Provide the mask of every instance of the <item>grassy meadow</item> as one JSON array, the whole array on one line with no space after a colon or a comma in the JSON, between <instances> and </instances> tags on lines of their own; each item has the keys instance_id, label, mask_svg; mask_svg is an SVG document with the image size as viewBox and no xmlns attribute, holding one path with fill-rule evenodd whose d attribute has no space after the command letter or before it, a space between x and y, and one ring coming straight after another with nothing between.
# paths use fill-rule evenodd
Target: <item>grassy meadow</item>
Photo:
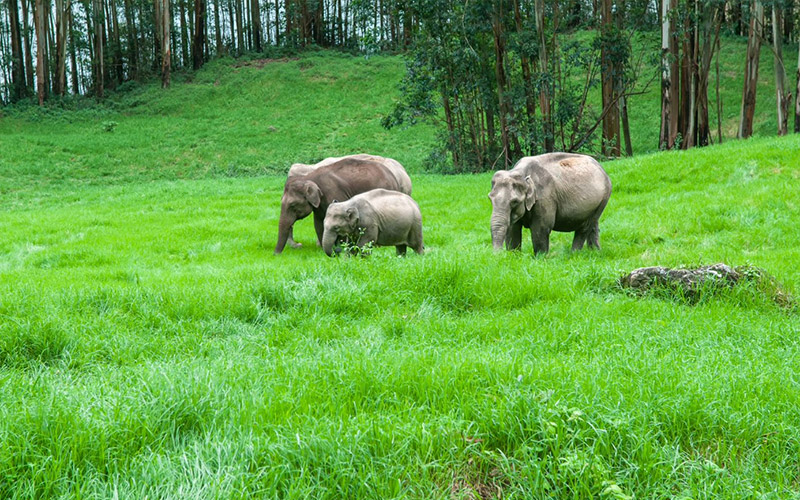
<instances>
[{"instance_id":1,"label":"grassy meadow","mask_svg":"<svg viewBox=\"0 0 800 500\"><path fill-rule=\"evenodd\" d=\"M0 498L318 498L322 499L655 498L800 498L800 319L797 308L780 307L751 288L704 297L696 304L667 296L637 297L614 284L622 273L646 265L749 264L767 269L795 296L800 292L800 136L755 138L692 151L657 153L604 163L615 189L600 225L602 250L569 253L571 235L553 233L550 255L534 259L527 231L521 252L492 253L489 229L491 175L447 176L420 173L434 138L430 126L385 132L378 123L391 104L402 69L396 58L313 55L265 65L218 61L165 92L145 84L113 97L111 105L64 110L8 110L0 125ZM281 193L287 164L359 150L392 156L409 167L423 218L426 255L395 258L393 248L377 248L369 258L327 258L315 244L311 220L297 222L294 237L306 246L274 256Z\"/></svg>"}]
</instances>

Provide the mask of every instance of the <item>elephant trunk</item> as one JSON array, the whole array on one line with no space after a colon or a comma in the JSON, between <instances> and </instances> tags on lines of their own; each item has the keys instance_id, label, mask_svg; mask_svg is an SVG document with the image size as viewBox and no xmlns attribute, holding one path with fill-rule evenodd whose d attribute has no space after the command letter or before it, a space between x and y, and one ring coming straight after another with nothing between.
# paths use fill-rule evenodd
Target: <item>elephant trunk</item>
<instances>
[{"instance_id":1,"label":"elephant trunk","mask_svg":"<svg viewBox=\"0 0 800 500\"><path fill-rule=\"evenodd\" d=\"M506 239L507 232L509 228L510 218L508 214L509 213L499 212L495 210L491 218L491 227L493 250L498 251L503 250L503 245Z\"/></svg>"},{"instance_id":2,"label":"elephant trunk","mask_svg":"<svg viewBox=\"0 0 800 500\"><path fill-rule=\"evenodd\" d=\"M278 241L274 252L276 255L282 253L290 235L295 219L291 216L282 211L279 223L279 230Z\"/></svg>"},{"instance_id":3,"label":"elephant trunk","mask_svg":"<svg viewBox=\"0 0 800 500\"><path fill-rule=\"evenodd\" d=\"M333 256L334 247L337 239L337 234L333 231L325 231L323 235L323 239L322 244L323 249L328 256Z\"/></svg>"}]
</instances>

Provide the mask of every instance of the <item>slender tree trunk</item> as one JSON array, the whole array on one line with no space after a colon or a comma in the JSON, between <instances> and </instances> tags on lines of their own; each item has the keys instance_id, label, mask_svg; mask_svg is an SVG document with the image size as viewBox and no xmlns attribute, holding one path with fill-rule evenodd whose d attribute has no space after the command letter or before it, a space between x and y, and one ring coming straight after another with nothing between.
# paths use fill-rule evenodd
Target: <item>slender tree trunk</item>
<instances>
[{"instance_id":1,"label":"slender tree trunk","mask_svg":"<svg viewBox=\"0 0 800 500\"><path fill-rule=\"evenodd\" d=\"M280 4L279 0L274 0L275 14L274 22L275 26L275 36L274 34L275 45L278 46L280 45L280 38L281 40L280 34L281 30L280 29L281 24L280 19Z\"/></svg>"},{"instance_id":2,"label":"slender tree trunk","mask_svg":"<svg viewBox=\"0 0 800 500\"><path fill-rule=\"evenodd\" d=\"M523 51L519 54L523 80L523 86L525 95L526 113L527 124L531 127L534 122L536 109L535 104L535 98L530 65L530 60L527 54ZM514 12L516 29L519 35L523 35L523 26L519 0L514 0ZM527 145L531 155L537 149L536 140L532 136L530 144Z\"/></svg>"},{"instance_id":3,"label":"slender tree trunk","mask_svg":"<svg viewBox=\"0 0 800 500\"><path fill-rule=\"evenodd\" d=\"M796 75L795 98L795 107L794 130L795 133L800 133L800 47L798 50L798 58Z\"/></svg>"},{"instance_id":4,"label":"slender tree trunk","mask_svg":"<svg viewBox=\"0 0 800 500\"><path fill-rule=\"evenodd\" d=\"M764 8L761 0L753 0L750 23L744 77L744 85L738 138L747 138L751 136L753 131L753 121L755 109L757 88L760 50L764 20Z\"/></svg>"},{"instance_id":5,"label":"slender tree trunk","mask_svg":"<svg viewBox=\"0 0 800 500\"><path fill-rule=\"evenodd\" d=\"M235 14L236 18L237 32L237 52L240 56L246 50L245 47L244 31L242 9L242 0L234 0Z\"/></svg>"},{"instance_id":6,"label":"slender tree trunk","mask_svg":"<svg viewBox=\"0 0 800 500\"><path fill-rule=\"evenodd\" d=\"M178 0L179 12L179 23L181 46L181 60L183 66L187 66L189 59L189 40L187 28L186 13L186 0Z\"/></svg>"},{"instance_id":7,"label":"slender tree trunk","mask_svg":"<svg viewBox=\"0 0 800 500\"><path fill-rule=\"evenodd\" d=\"M224 50L223 47L223 43L221 34L220 17L220 10L219 6L220 0L214 0L214 6L215 28L215 41L216 53L217 57L221 56Z\"/></svg>"},{"instance_id":8,"label":"slender tree trunk","mask_svg":"<svg viewBox=\"0 0 800 500\"><path fill-rule=\"evenodd\" d=\"M31 90L34 86L34 74L33 67L32 46L30 34L30 28L28 16L28 4L25 0L21 0L22 14L23 23L22 27L25 56L25 67L26 87Z\"/></svg>"},{"instance_id":9,"label":"slender tree trunk","mask_svg":"<svg viewBox=\"0 0 800 500\"><path fill-rule=\"evenodd\" d=\"M661 0L661 18L662 32L661 36L662 44L661 54L662 70L661 93L661 128L659 144L659 149L672 149L675 145L677 133L676 91L678 90L675 62L677 58L677 48L674 43L671 13L675 6L675 0Z\"/></svg>"},{"instance_id":10,"label":"slender tree trunk","mask_svg":"<svg viewBox=\"0 0 800 500\"><path fill-rule=\"evenodd\" d=\"M618 100L617 91L619 87L617 80L618 68L618 63L612 59L611 52L614 48L608 46L609 41L605 40L601 47L602 87L602 101L604 114L602 132L602 152L604 156L619 157L621 152L620 143L620 123L619 112L620 106ZM613 0L601 0L601 21L603 34L609 34L614 28L615 24L612 18Z\"/></svg>"},{"instance_id":11,"label":"slender tree trunk","mask_svg":"<svg viewBox=\"0 0 800 500\"><path fill-rule=\"evenodd\" d=\"M508 168L512 161L510 146L508 121L509 115L505 97L506 78L504 66L504 58L505 46L503 37L502 18L502 12L498 12L492 23L495 52L495 75L497 88L499 116L500 120L502 146L504 167Z\"/></svg>"},{"instance_id":12,"label":"slender tree trunk","mask_svg":"<svg viewBox=\"0 0 800 500\"><path fill-rule=\"evenodd\" d=\"M68 31L69 35L69 48L71 72L71 81L72 93L76 95L80 94L79 81L78 75L79 69L77 63L75 39L74 38L74 19L72 7L69 8L69 27Z\"/></svg>"},{"instance_id":13,"label":"slender tree trunk","mask_svg":"<svg viewBox=\"0 0 800 500\"><path fill-rule=\"evenodd\" d=\"M698 75L697 102L697 145L706 146L710 143L711 137L709 113L708 91L712 58L718 42L720 23L719 15L720 11L719 7L713 6L710 14L704 14L702 28L702 44L700 50L701 54Z\"/></svg>"},{"instance_id":14,"label":"slender tree trunk","mask_svg":"<svg viewBox=\"0 0 800 500\"><path fill-rule=\"evenodd\" d=\"M627 104L627 100L624 94L620 96L620 110L622 125L623 132L625 144L625 154L629 157L633 155L632 145L629 122Z\"/></svg>"},{"instance_id":15,"label":"slender tree trunk","mask_svg":"<svg viewBox=\"0 0 800 500\"><path fill-rule=\"evenodd\" d=\"M155 0L156 25L158 33L158 39L160 43L161 74L162 84L162 88L167 88L170 86L171 70L171 55L170 32L171 20L169 0Z\"/></svg>"},{"instance_id":16,"label":"slender tree trunk","mask_svg":"<svg viewBox=\"0 0 800 500\"><path fill-rule=\"evenodd\" d=\"M197 70L201 68L204 62L205 29L206 13L206 9L205 0L195 0L194 11L195 18L194 27L195 27L192 47L193 69Z\"/></svg>"},{"instance_id":17,"label":"slender tree trunk","mask_svg":"<svg viewBox=\"0 0 800 500\"><path fill-rule=\"evenodd\" d=\"M255 51L260 53L262 50L262 36L261 17L259 0L251 0L251 11L254 48Z\"/></svg>"},{"instance_id":18,"label":"slender tree trunk","mask_svg":"<svg viewBox=\"0 0 800 500\"><path fill-rule=\"evenodd\" d=\"M129 78L134 79L138 79L138 37L136 31L134 12L131 6L131 0L124 0L124 4L126 27L128 46L128 66Z\"/></svg>"},{"instance_id":19,"label":"slender tree trunk","mask_svg":"<svg viewBox=\"0 0 800 500\"><path fill-rule=\"evenodd\" d=\"M783 18L782 9L779 4L774 4L772 8L772 17L775 82L776 88L777 122L779 136L786 135L788 131L788 114L791 94L785 92L785 87L786 73L782 54Z\"/></svg>"},{"instance_id":20,"label":"slender tree trunk","mask_svg":"<svg viewBox=\"0 0 800 500\"><path fill-rule=\"evenodd\" d=\"M19 19L19 8L17 0L8 0L9 18L12 56L11 60L12 72L12 86L11 100L16 101L24 98L27 92L26 83L21 31Z\"/></svg>"},{"instance_id":21,"label":"slender tree trunk","mask_svg":"<svg viewBox=\"0 0 800 500\"><path fill-rule=\"evenodd\" d=\"M696 146L697 130L697 107L698 63L697 59L698 39L697 20L699 16L698 0L690 0L689 7L690 11L686 18L683 36L683 47L681 71L681 102L679 126L682 136L681 149L688 149Z\"/></svg>"},{"instance_id":22,"label":"slender tree trunk","mask_svg":"<svg viewBox=\"0 0 800 500\"><path fill-rule=\"evenodd\" d=\"M122 84L125 78L123 58L123 54L118 17L117 0L109 0L109 4L112 24L114 47L114 62L116 75L118 84Z\"/></svg>"},{"instance_id":23,"label":"slender tree trunk","mask_svg":"<svg viewBox=\"0 0 800 500\"><path fill-rule=\"evenodd\" d=\"M552 98L549 85L543 84L540 93L540 107L542 115L543 139L545 152L550 152L554 150L554 132L551 113L551 100ZM544 17L544 0L534 0L535 20L539 44L538 50L539 62L539 70L544 74L549 73L548 52L548 47L545 30Z\"/></svg>"},{"instance_id":24,"label":"slender tree trunk","mask_svg":"<svg viewBox=\"0 0 800 500\"><path fill-rule=\"evenodd\" d=\"M68 25L71 8L70 0L56 0L56 80L55 82L56 94L64 97L66 90L66 55L67 35Z\"/></svg>"},{"instance_id":25,"label":"slender tree trunk","mask_svg":"<svg viewBox=\"0 0 800 500\"><path fill-rule=\"evenodd\" d=\"M43 4L43 0L35 0L35 11L34 15L36 39L37 50L36 69L36 86L39 105L43 105L46 96L46 92L44 68L46 63L45 58L45 49L44 14L45 10Z\"/></svg>"}]
</instances>

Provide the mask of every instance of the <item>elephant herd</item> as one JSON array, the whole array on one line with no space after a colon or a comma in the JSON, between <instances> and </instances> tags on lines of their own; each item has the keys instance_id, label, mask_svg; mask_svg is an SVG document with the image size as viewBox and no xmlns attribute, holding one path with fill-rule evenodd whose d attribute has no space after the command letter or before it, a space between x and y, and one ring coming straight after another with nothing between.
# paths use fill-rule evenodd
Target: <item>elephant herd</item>
<instances>
[{"instance_id":1,"label":"elephant herd","mask_svg":"<svg viewBox=\"0 0 800 500\"><path fill-rule=\"evenodd\" d=\"M410 177L400 163L390 158L365 154L328 158L314 165L295 164L290 168L282 197L278 240L274 254L281 254L287 243L294 248L302 246L293 240L293 223L313 213L317 242L329 256L339 252L346 241L359 247L372 243L377 246L395 246L398 255L405 255L408 246L418 254L423 254L422 221L419 205L411 198L412 185ZM530 229L534 253L548 253L549 239L551 231L574 232L572 250L580 250L587 241L590 247L599 248L599 219L611 195L611 181L601 165L590 156L568 153L550 153L520 159L511 170L501 170L494 174L489 195L493 208L490 226L494 250L521 248L522 227Z\"/></svg>"}]
</instances>

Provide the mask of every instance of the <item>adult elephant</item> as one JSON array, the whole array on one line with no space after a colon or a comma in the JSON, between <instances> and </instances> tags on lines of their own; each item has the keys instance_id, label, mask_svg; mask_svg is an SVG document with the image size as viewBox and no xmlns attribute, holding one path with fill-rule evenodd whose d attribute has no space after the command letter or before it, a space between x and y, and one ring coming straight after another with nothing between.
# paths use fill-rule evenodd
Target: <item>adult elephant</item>
<instances>
[{"instance_id":1,"label":"adult elephant","mask_svg":"<svg viewBox=\"0 0 800 500\"><path fill-rule=\"evenodd\" d=\"M401 192L411 195L412 186L410 178L402 165L397 161L391 158L368 154L357 154L340 157L329 157L315 164L309 164L295 163L291 165L287 176L289 178L302 175L306 175L322 167L330 165L344 159L372 160L381 164L388 168L396 178L401 188Z\"/></svg>"},{"instance_id":2,"label":"adult elephant","mask_svg":"<svg viewBox=\"0 0 800 500\"><path fill-rule=\"evenodd\" d=\"M296 163L292 164L287 174L287 178L302 176L307 175L316 170L322 167L330 165L345 159L372 160L383 165L390 170L397 180L400 187L399 191L410 195L412 187L410 178L402 165L394 159L370 154L357 154L341 157L329 157L315 164L310 164ZM303 245L294 240L293 235L293 227L290 227L287 242L292 248L299 248ZM318 240L318 245L322 243Z\"/></svg>"},{"instance_id":3,"label":"adult elephant","mask_svg":"<svg viewBox=\"0 0 800 500\"><path fill-rule=\"evenodd\" d=\"M278 241L275 250L275 254L281 254L292 232L293 223L314 213L314 223L318 241L322 241L324 226L324 220L328 207L334 200L343 201L364 192L380 188L411 194L411 181L404 169L400 172L387 166L382 162L372 159L346 157L333 163L320 167L305 175L288 177L281 201L281 210Z\"/></svg>"},{"instance_id":4,"label":"adult elephant","mask_svg":"<svg viewBox=\"0 0 800 500\"><path fill-rule=\"evenodd\" d=\"M599 248L599 219L611 195L611 181L601 165L594 159L585 155L565 153L549 153L537 156L521 158L511 170L496 172L492 179L492 188L489 196L493 206L491 221L492 244L495 250L501 250L504 242L509 250L520 249L522 227L530 228L534 253L547 253L549 249L549 239L551 231L574 232L572 250L580 250L588 240L589 247Z\"/></svg>"}]
</instances>

